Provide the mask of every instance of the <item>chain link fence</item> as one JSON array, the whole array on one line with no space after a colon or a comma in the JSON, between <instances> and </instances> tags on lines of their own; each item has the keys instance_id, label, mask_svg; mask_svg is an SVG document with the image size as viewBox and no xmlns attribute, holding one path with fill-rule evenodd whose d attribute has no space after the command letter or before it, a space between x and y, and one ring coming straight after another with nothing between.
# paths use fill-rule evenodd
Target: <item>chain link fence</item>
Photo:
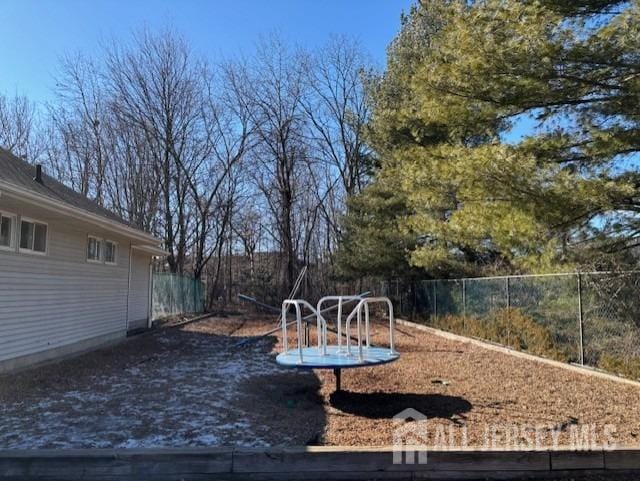
<instances>
[{"instance_id":1,"label":"chain link fence","mask_svg":"<svg viewBox=\"0 0 640 481\"><path fill-rule=\"evenodd\" d=\"M156 319L186 313L197 313L204 312L205 290L204 284L200 281L189 276L181 276L176 274L166 273L153 273L152 301L152 319Z\"/></svg>"},{"instance_id":2,"label":"chain link fence","mask_svg":"<svg viewBox=\"0 0 640 481\"><path fill-rule=\"evenodd\" d=\"M594 272L590 273L576 273L419 281L414 283L388 282L383 285L383 294L392 298L399 315L423 321L432 326L491 341L544 356L598 368L640 380L640 272Z\"/></svg>"}]
</instances>

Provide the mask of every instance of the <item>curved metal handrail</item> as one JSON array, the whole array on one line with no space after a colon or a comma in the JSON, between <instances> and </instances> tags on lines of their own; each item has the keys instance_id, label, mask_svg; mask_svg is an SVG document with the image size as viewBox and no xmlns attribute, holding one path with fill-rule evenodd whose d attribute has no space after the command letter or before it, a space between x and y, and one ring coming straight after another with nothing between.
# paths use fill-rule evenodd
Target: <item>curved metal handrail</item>
<instances>
[{"instance_id":1,"label":"curved metal handrail","mask_svg":"<svg viewBox=\"0 0 640 481\"><path fill-rule=\"evenodd\" d=\"M322 311L322 305L329 301L337 301L338 310L336 326L337 328L337 341L338 349L340 350L342 346L342 326L343 306L346 302L350 302L363 299L363 297L359 295L344 296L334 295L326 296L320 299L317 304L317 311L319 316ZM323 335L325 346L327 343L327 324L325 319L324 331Z\"/></svg>"},{"instance_id":2,"label":"curved metal handrail","mask_svg":"<svg viewBox=\"0 0 640 481\"><path fill-rule=\"evenodd\" d=\"M286 299L282 305L282 324L284 353L288 352L287 317L290 307L295 305L299 362L304 363L303 350L303 341L302 332L304 319L302 315L303 309L308 309L316 318L318 352L326 356L328 343L327 330L327 321L322 315L322 305L327 301L338 301L338 316L337 320L338 332L338 350L340 351L342 344L342 333L341 329L342 321L342 312L343 302L360 301L347 317L345 322L347 355L351 357L351 322L356 319L358 350L358 358L361 363L364 359L364 350L371 348L370 329L370 312L369 305L377 303L383 303L387 305L389 318L389 355L393 357L397 354L395 350L395 320L392 302L386 297L363 298L359 296L325 296L319 300L316 307L313 306L304 299ZM364 325L364 347L363 344L363 323Z\"/></svg>"}]
</instances>

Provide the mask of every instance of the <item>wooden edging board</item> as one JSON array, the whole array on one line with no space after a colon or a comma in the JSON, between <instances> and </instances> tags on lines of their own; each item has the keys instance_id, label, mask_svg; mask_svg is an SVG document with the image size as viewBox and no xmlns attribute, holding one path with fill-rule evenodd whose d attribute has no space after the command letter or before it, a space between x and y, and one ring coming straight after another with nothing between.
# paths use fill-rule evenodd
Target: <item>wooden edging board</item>
<instances>
[{"instance_id":1,"label":"wooden edging board","mask_svg":"<svg viewBox=\"0 0 640 481\"><path fill-rule=\"evenodd\" d=\"M109 449L67 450L0 451L0 480L35 480L96 481L109 480L135 481L224 480L266 480L299 479L312 480L383 479L519 479L524 476L542 477L602 473L640 473L640 448L589 451L555 450L510 451L506 450L427 450L426 464L394 463L394 447L360 447L224 448L147 449L113 450Z\"/></svg>"},{"instance_id":2,"label":"wooden edging board","mask_svg":"<svg viewBox=\"0 0 640 481\"><path fill-rule=\"evenodd\" d=\"M206 312L208 313L199 314L193 317L184 319L178 322L164 326L161 324L156 324L156 321L154 321L153 327L145 330L141 333L146 334L157 331L159 329L170 329L177 328L206 319L211 317L215 317L216 313Z\"/></svg>"},{"instance_id":3,"label":"wooden edging board","mask_svg":"<svg viewBox=\"0 0 640 481\"><path fill-rule=\"evenodd\" d=\"M608 373L586 366L582 366L549 359L513 349L497 344L456 334L402 319L396 319L397 324L409 327L436 335L440 337L459 342L475 345L490 350L503 353L520 358L545 364L565 369L582 374L596 377L630 385L640 388L640 382Z\"/></svg>"}]
</instances>

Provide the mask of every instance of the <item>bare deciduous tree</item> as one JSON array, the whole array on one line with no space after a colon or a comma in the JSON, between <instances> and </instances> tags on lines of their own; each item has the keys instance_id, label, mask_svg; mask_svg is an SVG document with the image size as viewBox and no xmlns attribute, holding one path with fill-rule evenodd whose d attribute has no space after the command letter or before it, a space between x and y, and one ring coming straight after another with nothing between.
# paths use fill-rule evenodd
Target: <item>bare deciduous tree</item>
<instances>
[{"instance_id":1,"label":"bare deciduous tree","mask_svg":"<svg viewBox=\"0 0 640 481\"><path fill-rule=\"evenodd\" d=\"M23 158L33 161L38 159L42 153L43 147L41 140L37 135L37 118L35 105L23 96L8 97L0 94L0 145L6 149Z\"/></svg>"},{"instance_id":2,"label":"bare deciduous tree","mask_svg":"<svg viewBox=\"0 0 640 481\"><path fill-rule=\"evenodd\" d=\"M169 255L163 268L208 280L209 306L219 299L231 300L233 284L241 277L237 269L245 269L244 278L264 294L276 297L288 293L302 264L311 266L315 287L328 285L332 255L340 236L339 224L349 196L359 191L365 178L368 152L362 136L368 113L361 75L367 68L367 60L358 45L344 38L335 38L320 50L310 52L289 46L276 35L261 41L249 60L238 59L210 65L195 56L183 38L170 31L155 33L143 31L124 43L115 43L104 49L104 57L68 57L62 61L52 104L48 105L41 123L35 106L23 98L0 98L0 144L32 160L42 159L49 165L49 171L77 190L114 211L134 225L162 236Z\"/></svg>"},{"instance_id":3,"label":"bare deciduous tree","mask_svg":"<svg viewBox=\"0 0 640 481\"><path fill-rule=\"evenodd\" d=\"M187 177L192 175L206 148L206 136L202 129L201 99L203 90L201 64L193 59L189 47L183 39L171 32L153 35L148 32L142 32L136 36L132 45L124 47L115 45L110 48L107 55L105 75L114 114L121 122L138 131L144 136L152 163L150 167L158 170L162 196L160 207L165 246L169 253L167 261L172 272L182 273L184 270L190 237L191 221Z\"/></svg>"},{"instance_id":4,"label":"bare deciduous tree","mask_svg":"<svg viewBox=\"0 0 640 481\"><path fill-rule=\"evenodd\" d=\"M57 103L48 109L58 137L58 157L52 158L51 162L56 170L65 174L66 179L77 190L83 194L94 199L100 204L104 204L104 185L107 151L107 143L105 138L107 134L109 113L105 101L105 94L98 71L91 60L79 56L65 58L61 65L61 73L56 81Z\"/></svg>"},{"instance_id":5,"label":"bare deciduous tree","mask_svg":"<svg viewBox=\"0 0 640 481\"><path fill-rule=\"evenodd\" d=\"M366 160L368 152L364 137L365 126L368 118L368 110L363 81L363 76L369 67L369 61L358 44L345 36L334 37L322 48L309 58L309 64L306 69L307 78L312 94L307 96L304 103L305 110L313 126L314 141L318 156L336 168L340 176L345 194L349 196L356 194L361 188L366 170Z\"/></svg>"},{"instance_id":6,"label":"bare deciduous tree","mask_svg":"<svg viewBox=\"0 0 640 481\"><path fill-rule=\"evenodd\" d=\"M258 142L254 155L256 184L263 194L276 225L278 246L282 256L282 282L283 292L289 291L296 277L297 260L294 238L294 209L297 198L297 188L304 180L301 172L307 159L306 138L307 120L303 108L305 86L302 53L289 49L278 37L270 37L259 44L248 75L251 88L248 92L252 103L250 110Z\"/></svg>"}]
</instances>

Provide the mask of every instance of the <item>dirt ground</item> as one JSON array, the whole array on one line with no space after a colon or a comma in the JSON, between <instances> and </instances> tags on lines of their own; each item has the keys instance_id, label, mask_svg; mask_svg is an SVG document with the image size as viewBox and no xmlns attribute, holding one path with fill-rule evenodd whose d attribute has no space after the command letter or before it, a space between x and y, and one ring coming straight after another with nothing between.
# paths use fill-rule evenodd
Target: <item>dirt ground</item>
<instances>
[{"instance_id":1,"label":"dirt ground","mask_svg":"<svg viewBox=\"0 0 640 481\"><path fill-rule=\"evenodd\" d=\"M243 315L211 318L177 327L162 328L130 339L121 344L66 361L0 377L0 448L166 447L226 445L249 446L271 446L312 444L378 446L393 444L394 430L400 425L392 417L409 407L427 416L427 443L438 447L521 448L560 445L640 445L640 388L530 361L400 326L395 340L402 359L389 365L343 371L341 393L334 393L334 380L331 371L309 371L281 368L274 362L281 345L277 335L238 346L239 342L275 327L275 322ZM373 343L384 344L386 332L382 325L375 325Z\"/></svg>"}]
</instances>

